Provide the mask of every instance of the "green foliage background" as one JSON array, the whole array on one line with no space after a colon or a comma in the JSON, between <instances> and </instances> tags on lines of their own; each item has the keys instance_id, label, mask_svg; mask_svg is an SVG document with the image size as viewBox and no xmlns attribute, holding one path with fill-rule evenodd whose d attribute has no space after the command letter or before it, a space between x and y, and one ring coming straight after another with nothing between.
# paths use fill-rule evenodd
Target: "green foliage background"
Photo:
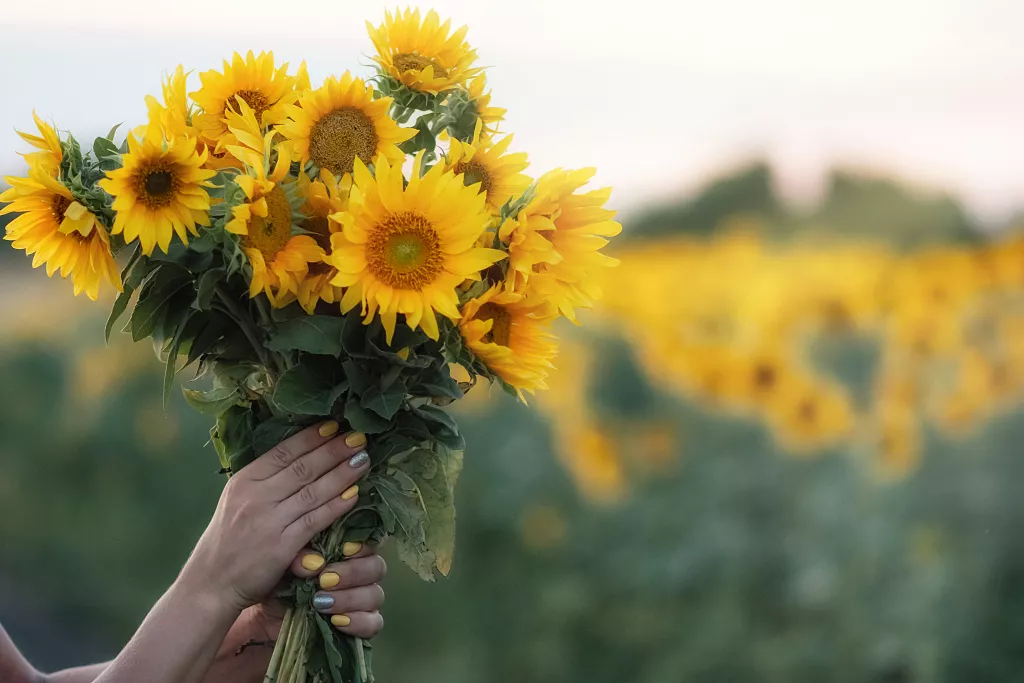
<instances>
[{"instance_id":1,"label":"green foliage background","mask_svg":"<svg viewBox=\"0 0 1024 683\"><path fill-rule=\"evenodd\" d=\"M1015 681L1024 667L1024 500L1018 492L1024 476L1024 424L1019 413L1002 417L957 444L930 433L923 466L905 482L881 486L870 478L855 453L837 452L810 461L787 458L759 425L724 418L658 392L635 369L628 349L615 342L603 345L591 397L600 415L621 425L650 412L669 416L682 436L671 471L651 476L630 459L631 489L623 504L598 508L580 498L551 449L549 427L558 415L539 415L501 396L483 412L460 416L469 446L458 494L458 548L452 578L428 586L395 560L387 583L386 628L375 647L378 681L460 682L595 682L848 681L890 683L917 681ZM62 326L62 337L41 343L5 326L0 340L0 619L37 664L52 668L113 655L175 575L211 513L221 484L216 456L206 443L209 423L175 395L165 417L160 417L161 369L155 359L142 371L127 369L116 389L97 402L82 399L74 381L78 349L102 343L103 310ZM724 179L690 201L650 210L625 221L637 240L678 232L705 233L734 213L755 214L771 221L783 239L825 223L845 233L889 239L902 247L977 240L977 228L952 198L922 196L887 182L837 173L821 206L796 215L773 194L769 168L759 165ZM566 524L562 539L547 545L523 532L523 516L539 508L552 511ZM5 283L43 277L0 250ZM871 356L842 349L843 374L860 375ZM55 283L54 296L71 296L64 283ZM17 288L7 287L5 305L14 305ZM630 455L628 425L620 440ZM126 334L112 343L128 346Z\"/></svg>"}]
</instances>

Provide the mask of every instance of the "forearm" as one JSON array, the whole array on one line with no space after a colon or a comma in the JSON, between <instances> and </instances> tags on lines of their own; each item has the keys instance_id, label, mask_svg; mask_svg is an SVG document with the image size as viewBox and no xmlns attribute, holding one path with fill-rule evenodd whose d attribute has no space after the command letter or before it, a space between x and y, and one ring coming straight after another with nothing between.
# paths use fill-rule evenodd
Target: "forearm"
<instances>
[{"instance_id":1,"label":"forearm","mask_svg":"<svg viewBox=\"0 0 1024 683\"><path fill-rule=\"evenodd\" d=\"M90 665L64 670L47 675L41 679L42 683L92 683L109 667L110 663L106 663Z\"/></svg>"},{"instance_id":2,"label":"forearm","mask_svg":"<svg viewBox=\"0 0 1024 683\"><path fill-rule=\"evenodd\" d=\"M149 683L198 683L206 674L239 612L224 602L210 597L198 591L187 590L179 581L173 585L156 604L129 643L96 679L96 683L136 683L143 680Z\"/></svg>"}]
</instances>

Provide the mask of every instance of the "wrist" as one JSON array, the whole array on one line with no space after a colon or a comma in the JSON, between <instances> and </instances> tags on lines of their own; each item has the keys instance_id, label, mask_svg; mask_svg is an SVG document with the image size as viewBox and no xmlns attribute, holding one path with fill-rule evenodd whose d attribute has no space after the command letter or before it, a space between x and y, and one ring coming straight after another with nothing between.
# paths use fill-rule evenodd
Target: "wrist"
<instances>
[{"instance_id":1,"label":"wrist","mask_svg":"<svg viewBox=\"0 0 1024 683\"><path fill-rule=\"evenodd\" d=\"M204 618L234 622L242 612L246 606L235 592L227 588L217 586L215 582L201 580L195 580L187 571L182 573L171 587L169 593L172 599L186 604Z\"/></svg>"}]
</instances>

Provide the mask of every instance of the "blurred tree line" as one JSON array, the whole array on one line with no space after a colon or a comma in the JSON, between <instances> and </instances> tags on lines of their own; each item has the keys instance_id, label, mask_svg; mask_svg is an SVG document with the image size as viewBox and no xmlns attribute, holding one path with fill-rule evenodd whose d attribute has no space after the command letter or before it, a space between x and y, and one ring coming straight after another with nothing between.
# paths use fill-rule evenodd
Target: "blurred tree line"
<instances>
[{"instance_id":1,"label":"blurred tree line","mask_svg":"<svg viewBox=\"0 0 1024 683\"><path fill-rule=\"evenodd\" d=\"M958 442L929 431L922 465L910 478L884 486L865 474L857 452L838 449L813 459L786 458L764 426L672 397L646 381L629 346L612 336L586 340L599 360L587 388L591 407L610 431L626 469L629 486L620 500L598 506L583 496L561 466L552 441L552 425L565 417L531 410L496 395L490 402L468 400L460 415L469 446L458 496L458 549L452 578L426 586L395 560L385 586L387 627L376 643L378 680L458 683L479 681L693 683L823 681L878 683L1017 680L1024 661L1024 552L1018 531L1024 523L1024 500L1017 492L1024 468L1018 454L1024 431L1019 413L1005 414ZM95 658L114 654L175 575L212 512L222 479L206 442L208 425L176 396L166 411L161 407L159 365L123 337L102 350L102 311L59 324L59 334L23 333L6 325L0 339L0 471L0 619L38 663L49 666L78 663L85 654L71 644L86 642ZM977 228L953 199L920 195L886 181L836 173L820 206L802 214L789 209L775 196L768 167L758 165L716 182L691 199L647 211L626 224L630 239L653 239L678 232L706 234L733 214L758 215L787 239L823 226L887 238L900 247L979 240ZM670 424L674 435L665 457L652 462L634 426L653 415ZM869 354L834 370L853 379L873 360ZM39 637L32 623L41 620L61 628ZM31 303L37 316L55 315L38 299Z\"/></svg>"}]
</instances>

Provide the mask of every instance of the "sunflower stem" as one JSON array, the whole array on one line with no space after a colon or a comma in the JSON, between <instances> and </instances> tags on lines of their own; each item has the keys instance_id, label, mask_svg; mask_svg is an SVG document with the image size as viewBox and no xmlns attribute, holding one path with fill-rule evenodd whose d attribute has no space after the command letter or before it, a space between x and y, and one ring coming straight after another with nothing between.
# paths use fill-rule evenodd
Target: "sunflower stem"
<instances>
[{"instance_id":1,"label":"sunflower stem","mask_svg":"<svg viewBox=\"0 0 1024 683\"><path fill-rule=\"evenodd\" d=\"M272 383L276 383L277 375L283 371L277 358L272 359L275 361L273 368L266 350L260 342L259 337L250 317L236 302L221 284L216 284L215 292L231 316L236 322L254 350L261 363L266 369Z\"/></svg>"}]
</instances>

